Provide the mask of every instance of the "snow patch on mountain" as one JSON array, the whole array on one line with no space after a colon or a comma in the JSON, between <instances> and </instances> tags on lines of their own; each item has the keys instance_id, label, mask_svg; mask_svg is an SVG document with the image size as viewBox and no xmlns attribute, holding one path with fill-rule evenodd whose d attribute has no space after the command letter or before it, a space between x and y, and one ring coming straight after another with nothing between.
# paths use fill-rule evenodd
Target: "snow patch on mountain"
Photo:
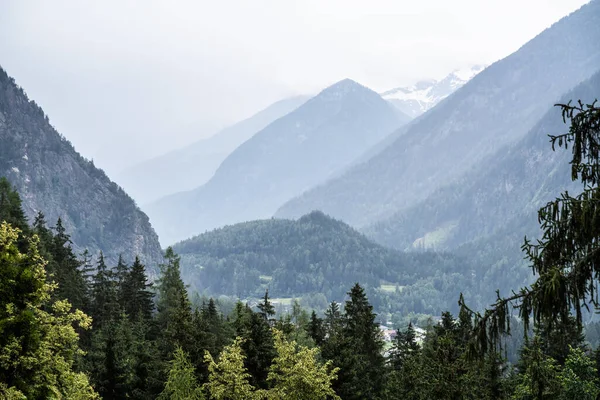
<instances>
[{"instance_id":1,"label":"snow patch on mountain","mask_svg":"<svg viewBox=\"0 0 600 400\"><path fill-rule=\"evenodd\" d=\"M437 80L433 79L420 81L409 87L400 87L389 90L380 94L383 98L389 101L400 110L405 113L414 118L422 114L433 107L456 90L462 86L485 68L485 65L475 65L470 67L455 70L441 80Z\"/></svg>"}]
</instances>

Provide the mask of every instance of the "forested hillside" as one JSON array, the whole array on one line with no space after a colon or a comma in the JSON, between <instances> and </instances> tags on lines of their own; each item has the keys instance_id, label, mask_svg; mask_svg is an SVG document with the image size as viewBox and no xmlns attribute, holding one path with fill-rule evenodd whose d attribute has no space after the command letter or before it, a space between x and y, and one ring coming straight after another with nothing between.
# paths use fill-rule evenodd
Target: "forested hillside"
<instances>
[{"instance_id":1,"label":"forested hillside","mask_svg":"<svg viewBox=\"0 0 600 400\"><path fill-rule=\"evenodd\" d=\"M193 289L211 295L223 294L241 298L258 298L266 290L276 298L303 298L315 307L324 309L328 302L342 300L348 287L357 282L366 287L378 311L396 313L401 310L438 315L446 307L457 311L456 301L459 293L454 285L460 280L463 286L470 285L469 276L471 268L465 259L442 253L403 253L388 249L374 243L344 223L333 219L319 212L313 212L296 221L272 219L242 223L218 229L176 244L173 249L181 256L183 273Z\"/></svg>"},{"instance_id":2,"label":"forested hillside","mask_svg":"<svg viewBox=\"0 0 600 400\"><path fill-rule=\"evenodd\" d=\"M563 151L553 151L548 136L563 133L568 130L558 107L551 107L544 116L524 138L518 142L505 147L475 166L459 180L436 191L424 201L383 221L365 228L365 232L376 241L388 246L401 249L424 248L451 249L470 241L491 235L516 218L524 224L523 228L537 226L535 215L538 208L566 189L574 190L568 168L569 154ZM585 103L592 103L600 92L600 71L561 97L559 103L581 100ZM529 228L522 233L533 233Z\"/></svg>"},{"instance_id":3,"label":"forested hillside","mask_svg":"<svg viewBox=\"0 0 600 400\"><path fill-rule=\"evenodd\" d=\"M43 211L49 224L53 226L60 217L67 232L72 232L71 239L77 252L87 249L94 254L103 250L107 259L116 262L119 253L131 261L136 253L146 262L155 263L161 258L161 251L157 236L147 217L127 194L90 161L83 158L64 137L53 128L48 117L34 101L29 99L25 93L4 70L0 69L0 176L5 176L17 189L23 200L23 208L31 223L38 212Z\"/></svg>"},{"instance_id":4,"label":"forested hillside","mask_svg":"<svg viewBox=\"0 0 600 400\"><path fill-rule=\"evenodd\" d=\"M387 148L369 160L353 168L342 176L319 186L288 202L275 215L279 217L297 217L316 209L359 227L384 219L425 199L437 189L460 177L475 165L507 144L521 139L562 95L597 71L600 64L600 2L593 1L556 23L509 56L493 64L417 120Z\"/></svg>"},{"instance_id":5,"label":"forested hillside","mask_svg":"<svg viewBox=\"0 0 600 400\"><path fill-rule=\"evenodd\" d=\"M373 91L347 78L327 88L294 111L272 123L233 151L223 162L211 180L201 187L192 191L172 195L150 205L146 208L163 244L169 244L223 225L250 220L270 217L283 203L313 186L323 182L349 165L359 156L405 122L400 119L397 110Z\"/></svg>"},{"instance_id":6,"label":"forested hillside","mask_svg":"<svg viewBox=\"0 0 600 400\"><path fill-rule=\"evenodd\" d=\"M438 190L426 200L384 221L365 228L364 232L374 240L384 245L400 249L417 249L434 248L439 250L456 251L469 257L477 266L481 293L490 293L490 289L501 289L505 292L531 279L529 271L525 268L521 248L524 236L538 237L540 233L536 213L540 207L566 190L573 192L579 188L571 180L569 169L570 154L562 150L553 151L547 135L556 135L569 131L558 107L551 107L545 115L523 139L512 145L507 146L477 165L468 173L456 182ZM600 71L559 99L561 103L580 100L591 104L600 94Z\"/></svg>"}]
</instances>

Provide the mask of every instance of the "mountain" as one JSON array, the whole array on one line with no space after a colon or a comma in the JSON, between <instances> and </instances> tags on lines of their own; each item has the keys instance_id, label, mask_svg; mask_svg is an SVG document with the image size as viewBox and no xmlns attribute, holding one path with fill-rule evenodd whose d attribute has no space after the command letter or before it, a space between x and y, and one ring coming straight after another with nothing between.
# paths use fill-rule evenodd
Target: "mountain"
<instances>
[{"instance_id":1,"label":"mountain","mask_svg":"<svg viewBox=\"0 0 600 400\"><path fill-rule=\"evenodd\" d=\"M525 234L536 233L538 225L535 215L539 208L565 190L575 193L582 189L580 184L571 181L571 169L569 163L572 152L559 149L553 152L547 135L557 135L568 131L558 107L552 107L523 139L500 150L475 166L459 180L434 192L425 200L385 220L364 229L369 236L381 243L401 249L415 247L446 249L456 248L471 241L489 237L508 225L520 225L519 242ZM588 105L600 97L600 71L560 98L559 103L581 100Z\"/></svg>"},{"instance_id":2,"label":"mountain","mask_svg":"<svg viewBox=\"0 0 600 400\"><path fill-rule=\"evenodd\" d=\"M26 94L4 70L0 68L0 176L6 176L22 197L24 211L31 222L40 210L52 226L60 216L77 252L88 248L92 255L102 250L109 262L115 262L120 253L129 261L137 254L150 266L163 259L158 239L146 215L136 207L135 202L116 184L110 181L103 171L77 153L73 146L53 128L43 110L33 101L28 99Z\"/></svg>"},{"instance_id":3,"label":"mountain","mask_svg":"<svg viewBox=\"0 0 600 400\"><path fill-rule=\"evenodd\" d=\"M409 87L398 87L381 93L382 97L390 102L401 111L412 118L415 118L432 108L443 99L447 97L483 70L486 67L482 65L474 65L467 68L455 70L444 78L438 81L433 79L420 81Z\"/></svg>"},{"instance_id":4,"label":"mountain","mask_svg":"<svg viewBox=\"0 0 600 400\"><path fill-rule=\"evenodd\" d=\"M148 206L147 210L159 234L162 243L170 243L216 227L238 222L269 217L286 201L328 178L348 165L361 154L403 123L392 106L371 90L348 79L329 87L294 111L272 123L241 145L224 160L211 180L198 189L170 196Z\"/></svg>"},{"instance_id":5,"label":"mountain","mask_svg":"<svg viewBox=\"0 0 600 400\"><path fill-rule=\"evenodd\" d=\"M452 274L459 269L468 269L462 259L444 253L402 253L377 245L344 223L333 219L319 212L313 212L295 221L272 219L240 223L205 233L174 245L174 249L181 257L182 272L193 289L209 294L223 294L242 298L262 296L268 287L271 297L304 297L310 301L321 301L315 307L324 309L329 301L342 301L349 287L358 282L371 292L370 299L378 310L399 310L402 306L417 312L436 313L455 304L458 294L455 287L443 288L443 284L432 285L434 275ZM388 307L383 299L394 295L397 301ZM428 290L429 296L419 298L424 290Z\"/></svg>"},{"instance_id":6,"label":"mountain","mask_svg":"<svg viewBox=\"0 0 600 400\"><path fill-rule=\"evenodd\" d=\"M438 188L446 185L457 179L486 157L506 145L521 139L563 94L593 74L600 64L600 1L595 0L554 24L511 55L487 68L431 110L409 124L393 143L367 161L354 167L341 176L312 189L284 205L275 215L284 218L295 218L313 210L321 210L354 226L361 227L384 219L425 199Z\"/></svg>"},{"instance_id":7,"label":"mountain","mask_svg":"<svg viewBox=\"0 0 600 400\"><path fill-rule=\"evenodd\" d=\"M272 122L294 110L308 100L309 96L296 96L276 102L260 112L217 133L213 136L196 142L188 146L138 164L123 171L117 176L117 180L139 204L147 204L167 195L196 188L207 182L213 175L222 161L238 146Z\"/></svg>"},{"instance_id":8,"label":"mountain","mask_svg":"<svg viewBox=\"0 0 600 400\"><path fill-rule=\"evenodd\" d=\"M521 247L524 236L535 239L541 235L537 214L539 208L566 191L574 195L582 190L581 183L571 181L571 152L560 148L553 152L548 136L566 133L569 127L564 122L559 108L552 106L525 137L516 143L506 146L477 165L458 181L437 190L424 201L385 220L363 229L369 237L380 243L401 249L412 248L434 248L440 250L450 250L469 257L478 268L474 272L479 280L481 293L491 293L500 288L506 293L510 290L522 286L532 279L530 268L525 268ZM558 103L580 100L589 105L600 96L600 70L593 76L562 96Z\"/></svg>"}]
</instances>

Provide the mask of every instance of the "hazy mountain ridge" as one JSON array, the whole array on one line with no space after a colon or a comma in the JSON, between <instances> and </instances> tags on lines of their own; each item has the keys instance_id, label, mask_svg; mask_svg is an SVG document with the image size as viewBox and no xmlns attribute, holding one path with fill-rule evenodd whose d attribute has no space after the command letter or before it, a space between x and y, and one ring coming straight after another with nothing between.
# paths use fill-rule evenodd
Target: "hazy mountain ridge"
<instances>
[{"instance_id":1,"label":"hazy mountain ridge","mask_svg":"<svg viewBox=\"0 0 600 400\"><path fill-rule=\"evenodd\" d=\"M306 96L295 96L277 102L248 118L220 131L211 137L200 140L185 147L146 161L129 168L122 172L117 179L128 192L142 205L174 193L191 190L200 186L208 181L214 174L220 164L234 149L275 120L287 114L302 105L310 97Z\"/></svg>"},{"instance_id":2,"label":"hazy mountain ridge","mask_svg":"<svg viewBox=\"0 0 600 400\"><path fill-rule=\"evenodd\" d=\"M569 163L571 152L560 149L552 151L548 136L565 133L569 128L564 122L559 108L553 106L527 135L517 143L505 147L475 166L459 180L436 191L424 201L386 220L365 228L365 232L377 242L397 248L418 247L445 249L453 248L492 235L514 219L520 220L524 228L529 225L532 229L521 229L520 240L525 233L530 233L538 226L535 214L539 207L556 197L564 190L574 193L581 189L580 184L572 182ZM581 100L588 105L600 96L600 71L561 97L560 103Z\"/></svg>"},{"instance_id":3,"label":"hazy mountain ridge","mask_svg":"<svg viewBox=\"0 0 600 400\"><path fill-rule=\"evenodd\" d=\"M427 113L416 120L388 147L369 160L353 168L341 177L314 188L284 205L275 215L279 217L294 218L316 209L359 227L382 220L423 200L438 188L456 179L486 157L506 145L523 137L543 115L564 93L592 75L600 64L600 1L593 1L550 27L511 55L487 68Z\"/></svg>"},{"instance_id":4,"label":"hazy mountain ridge","mask_svg":"<svg viewBox=\"0 0 600 400\"><path fill-rule=\"evenodd\" d=\"M116 184L110 181L103 171L77 153L73 146L52 127L42 109L33 101L28 99L24 91L0 67L0 176L6 176L20 194L26 214L31 222L39 210L44 213L49 224L53 227L60 216L78 252L86 248L94 254L102 249L108 261L115 262L120 253L129 261L137 254L151 267L163 257L158 239L146 215L136 206L134 201Z\"/></svg>"},{"instance_id":5,"label":"hazy mountain ridge","mask_svg":"<svg viewBox=\"0 0 600 400\"><path fill-rule=\"evenodd\" d=\"M171 243L212 228L242 221L270 217L284 202L331 177L403 123L392 106L371 90L350 80L344 80L326 89L291 113L275 121L240 146L224 160L212 179L206 184L196 190L167 197L149 206L148 211L163 243Z\"/></svg>"},{"instance_id":6,"label":"hazy mountain ridge","mask_svg":"<svg viewBox=\"0 0 600 400\"><path fill-rule=\"evenodd\" d=\"M434 79L420 81L409 87L398 87L381 93L382 97L387 100L404 113L413 118L415 118L432 108L442 100L447 97L483 70L486 67L482 65L474 65L468 68L454 70L448 75L439 81Z\"/></svg>"}]
</instances>

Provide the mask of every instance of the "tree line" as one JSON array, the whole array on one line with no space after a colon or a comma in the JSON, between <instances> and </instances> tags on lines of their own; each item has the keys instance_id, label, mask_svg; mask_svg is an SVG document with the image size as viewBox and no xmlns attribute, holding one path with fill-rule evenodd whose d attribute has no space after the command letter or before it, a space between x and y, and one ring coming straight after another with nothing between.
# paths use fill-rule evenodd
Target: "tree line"
<instances>
[{"instance_id":1,"label":"tree line","mask_svg":"<svg viewBox=\"0 0 600 400\"><path fill-rule=\"evenodd\" d=\"M344 303L331 302L322 316L294 304L290 313L277 317L267 290L256 307L238 301L231 312L223 313L213 298L194 305L181 277L180 259L171 247L166 250L158 278L150 284L139 258L128 264L124 259L109 267L100 253L93 262L89 254L75 255L60 219L51 229L40 212L30 227L22 209L19 197L4 178L0 182L0 398L13 399L345 399L596 399L600 394L600 351L585 343L582 314L597 305L598 241L600 230L598 206L600 174L600 110L594 105L563 105L565 120L572 120L570 133L551 138L553 144L573 148L572 175L584 183L584 192L576 197L565 194L539 211L544 235L535 245L527 240L523 246L537 276L535 283L497 301L490 309L480 312L472 310L461 295L458 316L443 312L440 321L418 329L411 324L399 330L391 344L385 344L375 313L363 287L357 283L349 289ZM509 334L524 336L517 362L507 363L504 345ZM523 323L522 332L510 330L516 312Z\"/></svg>"}]
</instances>

